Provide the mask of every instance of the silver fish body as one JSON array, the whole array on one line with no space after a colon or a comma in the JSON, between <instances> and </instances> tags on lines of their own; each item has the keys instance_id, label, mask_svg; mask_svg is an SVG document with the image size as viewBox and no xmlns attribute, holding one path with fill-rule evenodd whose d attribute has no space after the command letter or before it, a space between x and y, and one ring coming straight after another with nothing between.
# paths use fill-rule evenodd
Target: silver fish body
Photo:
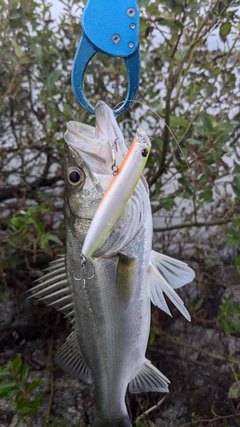
<instances>
[{"instance_id":1,"label":"silver fish body","mask_svg":"<svg viewBox=\"0 0 240 427\"><path fill-rule=\"evenodd\" d=\"M66 256L55 262L49 271L33 289L33 295L60 310L68 316L73 325L73 332L56 355L56 361L64 370L86 382L93 381L96 389L96 416L91 426L96 427L109 427L132 426L125 403L126 390L129 385L130 392L155 391L168 392L168 379L151 364L145 357L150 325L150 301L170 314L163 295L164 291L187 319L191 319L182 301L173 290L193 280L194 273L186 264L152 251L152 221L151 210L147 187L144 179L140 179L134 192L109 235L101 244L92 258L87 259L84 267L80 256L84 241L92 219L107 187L113 178L111 170L112 148L114 146L116 162L121 162L127 150L113 114L106 104L101 102L96 110L97 125L95 130L88 129L89 145L92 139L99 142L89 148L78 124L74 123L74 131L68 126L65 148L65 194L64 209L66 228Z\"/></svg>"}]
</instances>

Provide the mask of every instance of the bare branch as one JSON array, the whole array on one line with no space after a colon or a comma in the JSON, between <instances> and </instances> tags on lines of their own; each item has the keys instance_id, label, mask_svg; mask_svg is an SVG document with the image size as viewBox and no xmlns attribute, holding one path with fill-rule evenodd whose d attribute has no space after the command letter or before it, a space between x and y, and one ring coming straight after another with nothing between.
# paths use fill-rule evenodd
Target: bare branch
<instances>
[{"instance_id":1,"label":"bare branch","mask_svg":"<svg viewBox=\"0 0 240 427\"><path fill-rule=\"evenodd\" d=\"M29 195L35 193L37 188L42 187L49 187L59 181L62 181L62 178L58 176L54 176L56 177L48 178L42 178L38 180L31 184L27 184L28 189L27 187L26 191L23 187L19 186L8 187L0 189L0 201L2 201L13 198L20 197L21 197L26 194Z\"/></svg>"}]
</instances>

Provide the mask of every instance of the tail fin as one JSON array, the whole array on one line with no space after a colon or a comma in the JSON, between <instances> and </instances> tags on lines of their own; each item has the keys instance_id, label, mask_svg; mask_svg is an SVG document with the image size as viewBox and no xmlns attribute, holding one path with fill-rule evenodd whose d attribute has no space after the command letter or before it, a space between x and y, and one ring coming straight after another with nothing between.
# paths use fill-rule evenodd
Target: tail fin
<instances>
[{"instance_id":1,"label":"tail fin","mask_svg":"<svg viewBox=\"0 0 240 427\"><path fill-rule=\"evenodd\" d=\"M101 418L101 416L98 416L94 419L92 425L91 423L91 427L132 427L132 424L130 419L128 415L126 415L121 418L115 419L109 420L111 419Z\"/></svg>"}]
</instances>

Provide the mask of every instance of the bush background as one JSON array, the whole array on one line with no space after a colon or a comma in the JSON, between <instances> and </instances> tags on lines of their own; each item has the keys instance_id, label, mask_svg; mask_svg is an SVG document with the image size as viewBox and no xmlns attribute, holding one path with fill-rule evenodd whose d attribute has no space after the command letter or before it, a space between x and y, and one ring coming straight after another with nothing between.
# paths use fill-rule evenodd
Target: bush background
<instances>
[{"instance_id":1,"label":"bush background","mask_svg":"<svg viewBox=\"0 0 240 427\"><path fill-rule=\"evenodd\" d=\"M146 175L150 190L154 220L154 249L187 261L196 270L196 281L181 292L192 315L192 325L187 325L173 309L174 321L154 309L149 352L172 382L170 394L162 408L148 417L155 423L170 411L169 420L174 418L172 404L178 400L183 408L182 394L187 401L186 417L165 425L230 426L239 425L239 356L238 339L240 331L239 284L240 256L240 204L240 143L240 1L213 1L173 0L162 2L141 0L139 4L141 11L140 35L141 57L141 78L137 102L118 120L125 137L130 142L138 125L147 130L152 140L152 152L147 166ZM52 355L56 350L56 341L68 333L70 327L52 310L26 300L25 292L51 260L64 251L64 225L62 209L64 185L63 180L63 136L67 121L76 120L94 125L94 119L78 105L72 93L70 78L72 63L81 33L80 19L85 2L61 1L62 11L57 19L53 18L51 4L44 0L11 0L0 4L1 20L0 25L0 145L1 149L0 204L1 230L0 269L2 349L1 360L3 364L17 354L26 355L26 349L19 338L14 339L14 330L21 338L21 318L25 342L32 341L34 350L36 336L41 338L44 349L49 340L53 341ZM124 99L127 85L124 61L98 54L88 66L84 90L93 106L100 98L113 107ZM129 401L134 419L155 401L145 396ZM54 325L40 334L34 314L45 329L50 317ZM54 322L58 318L61 330ZM217 378L213 367L221 374ZM171 395L177 392L181 394L176 398ZM200 381L208 371L207 379Z\"/></svg>"}]
</instances>

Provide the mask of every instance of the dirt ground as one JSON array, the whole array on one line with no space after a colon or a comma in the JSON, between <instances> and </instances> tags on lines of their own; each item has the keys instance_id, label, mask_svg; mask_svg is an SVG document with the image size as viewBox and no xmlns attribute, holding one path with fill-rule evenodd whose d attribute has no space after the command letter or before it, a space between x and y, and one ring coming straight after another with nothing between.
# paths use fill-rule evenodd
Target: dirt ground
<instances>
[{"instance_id":1,"label":"dirt ground","mask_svg":"<svg viewBox=\"0 0 240 427\"><path fill-rule=\"evenodd\" d=\"M240 373L240 337L226 334L221 328L216 326L215 320L219 303L224 294L224 290L220 286L204 284L200 279L181 290L181 295L187 306L191 308L195 302L201 300L201 308L196 311L192 310L192 322L188 323L171 305L173 319L154 308L152 312L152 327L147 356L171 381L169 394L147 393L135 395L127 394L127 405L135 426L179 427L240 427L240 400L228 398L229 389ZM34 272L18 271L18 286L14 286L14 277L12 277L12 286L2 291L4 302L0 304L0 365L4 366L8 360L13 360L18 354L30 365L30 380L41 376L42 382L38 391L44 394L44 401L40 408L38 416L32 419L27 418L19 419L16 414L10 410L10 402L4 399L0 399L0 427L41 427L43 423L50 426L85 427L92 421L95 401L93 385L86 385L62 372L53 362L54 355L71 331L69 324L60 313L33 300L27 300L25 290L30 288ZM50 413L50 418L46 420L46 412Z\"/></svg>"}]
</instances>

